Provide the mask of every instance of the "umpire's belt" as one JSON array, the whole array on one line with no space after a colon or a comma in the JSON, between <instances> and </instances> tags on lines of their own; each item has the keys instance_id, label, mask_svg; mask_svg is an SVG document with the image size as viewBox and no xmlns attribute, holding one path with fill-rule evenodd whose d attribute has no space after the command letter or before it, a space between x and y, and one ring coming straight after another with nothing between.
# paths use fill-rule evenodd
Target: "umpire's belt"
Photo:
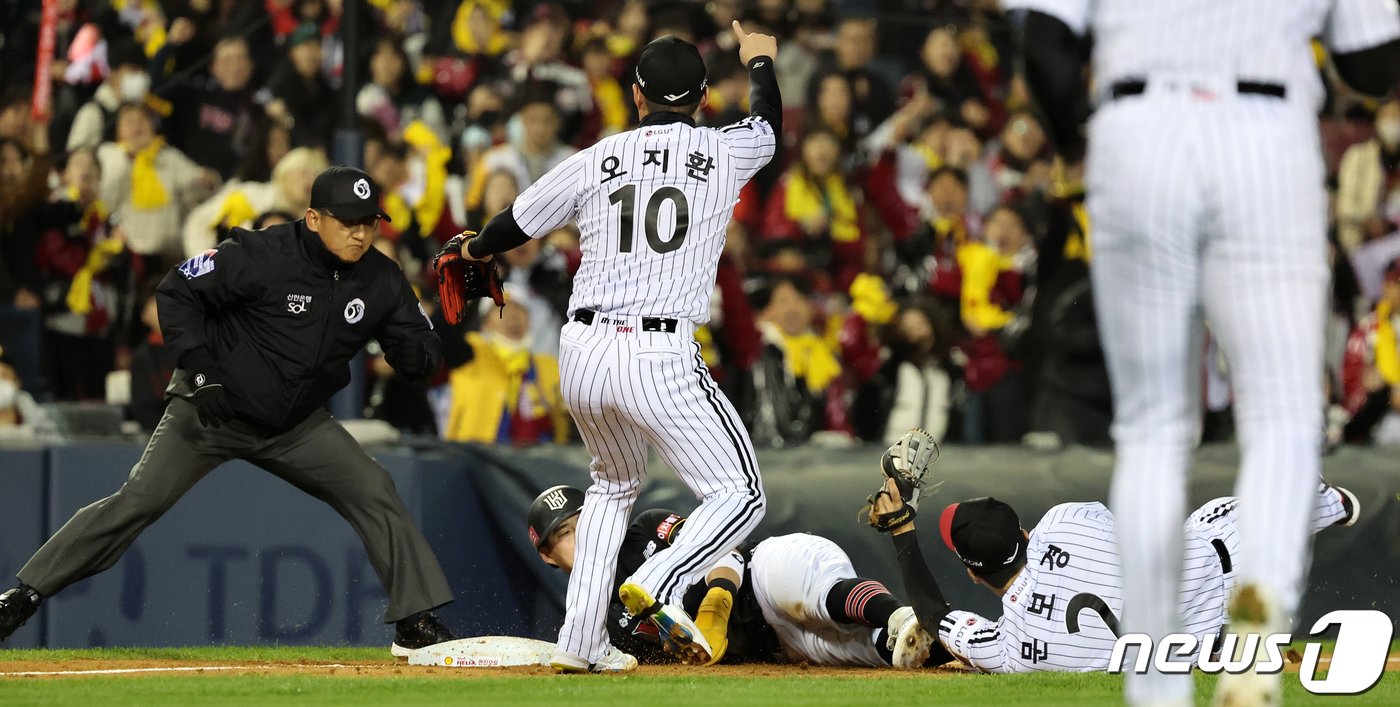
<instances>
[{"instance_id":1,"label":"umpire's belt","mask_svg":"<svg viewBox=\"0 0 1400 707\"><path fill-rule=\"evenodd\" d=\"M1264 82L1246 81L1241 80L1234 83L1237 94L1247 94L1267 96L1282 99L1286 98L1287 92L1286 87L1280 84ZM1127 79L1114 82L1110 87L1109 92L1110 99L1115 100L1126 97L1141 95L1145 93L1148 87L1148 81L1144 79ZM1173 80L1187 88L1191 88L1194 84L1188 79Z\"/></svg>"},{"instance_id":2,"label":"umpire's belt","mask_svg":"<svg viewBox=\"0 0 1400 707\"><path fill-rule=\"evenodd\" d=\"M640 317L641 332L651 332L674 333L678 330L678 320L673 318L647 317ZM598 313L589 309L576 309L573 315L573 320L590 326L601 319L603 323L609 323L609 315ZM631 319L630 317L620 318L617 323L623 324L622 319Z\"/></svg>"}]
</instances>

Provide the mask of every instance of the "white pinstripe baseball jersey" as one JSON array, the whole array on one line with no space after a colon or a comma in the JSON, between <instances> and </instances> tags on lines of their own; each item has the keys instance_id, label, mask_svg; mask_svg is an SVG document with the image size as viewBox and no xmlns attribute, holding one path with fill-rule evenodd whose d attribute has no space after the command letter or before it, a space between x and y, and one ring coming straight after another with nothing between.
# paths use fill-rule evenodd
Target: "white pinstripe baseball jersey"
<instances>
[{"instance_id":1,"label":"white pinstripe baseball jersey","mask_svg":"<svg viewBox=\"0 0 1400 707\"><path fill-rule=\"evenodd\" d=\"M951 653L971 666L988 672L1105 671L1118 634L1123 605L1122 575L1113 515L1102 503L1065 503L1051 508L1029 535L1026 568L1014 579L1002 598L1002 618L994 621L967 611L950 611L940 622L939 638ZM1185 523L1185 570L1178 597L1185 630L1201 639L1219 631L1225 622L1225 600L1234 583L1234 566L1239 554L1239 534L1235 522L1238 510L1237 498L1223 497L1208 502L1196 510ZM1313 507L1313 533L1330 526L1346 516L1339 493L1324 484L1319 487Z\"/></svg>"},{"instance_id":2,"label":"white pinstripe baseball jersey","mask_svg":"<svg viewBox=\"0 0 1400 707\"><path fill-rule=\"evenodd\" d=\"M624 315L680 318L699 324L706 323L718 263L740 188L774 156L777 135L765 119L751 117L720 129L697 127L679 121L644 126L605 139L574 156L524 191L514 202L512 215L525 234L538 238L576 219L580 232L583 255L568 308Z\"/></svg>"},{"instance_id":3,"label":"white pinstripe baseball jersey","mask_svg":"<svg viewBox=\"0 0 1400 707\"><path fill-rule=\"evenodd\" d=\"M1035 10L1057 18L1081 36L1091 31L1095 38L1094 69L1096 84L1104 89L1116 81L1165 74L1226 74L1240 79L1280 84L1308 99L1300 103L1314 110L1323 93L1309 40L1319 36L1332 51L1349 52L1382 44L1400 35L1400 13L1394 0L1187 0L1144 2L1137 0L1003 0L1005 8Z\"/></svg>"}]
</instances>

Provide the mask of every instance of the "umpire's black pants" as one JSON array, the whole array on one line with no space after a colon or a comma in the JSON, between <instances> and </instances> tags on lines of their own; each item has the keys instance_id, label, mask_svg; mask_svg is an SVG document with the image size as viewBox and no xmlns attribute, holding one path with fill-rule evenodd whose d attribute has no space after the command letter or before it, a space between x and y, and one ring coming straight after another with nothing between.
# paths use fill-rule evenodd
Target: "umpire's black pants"
<instances>
[{"instance_id":1,"label":"umpire's black pants","mask_svg":"<svg viewBox=\"0 0 1400 707\"><path fill-rule=\"evenodd\" d=\"M427 541L413 523L386 470L373 460L330 414L321 408L288 432L268 435L235 421L216 429L201 426L191 403L173 398L125 484L113 495L80 509L22 568L17 577L47 597L80 580L111 568L145 527L156 521L204 476L228 459L246 459L332 506L355 528L390 599L384 618L389 623L453 600L445 577Z\"/></svg>"}]
</instances>

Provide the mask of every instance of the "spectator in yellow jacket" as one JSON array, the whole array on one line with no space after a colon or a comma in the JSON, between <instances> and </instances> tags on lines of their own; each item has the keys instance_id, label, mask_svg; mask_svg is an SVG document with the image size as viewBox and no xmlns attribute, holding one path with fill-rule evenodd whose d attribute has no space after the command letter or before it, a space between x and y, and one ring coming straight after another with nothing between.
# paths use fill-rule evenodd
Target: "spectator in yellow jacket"
<instances>
[{"instance_id":1,"label":"spectator in yellow jacket","mask_svg":"<svg viewBox=\"0 0 1400 707\"><path fill-rule=\"evenodd\" d=\"M453 367L449 376L451 404L443 434L447 440L507 444L522 446L543 443L566 443L570 437L571 423L562 399L557 359L552 355L534 352L529 334L530 326L529 308L524 305L525 291L507 286L507 305L499 316L489 299L482 302L482 331L465 334L467 361Z\"/></svg>"}]
</instances>

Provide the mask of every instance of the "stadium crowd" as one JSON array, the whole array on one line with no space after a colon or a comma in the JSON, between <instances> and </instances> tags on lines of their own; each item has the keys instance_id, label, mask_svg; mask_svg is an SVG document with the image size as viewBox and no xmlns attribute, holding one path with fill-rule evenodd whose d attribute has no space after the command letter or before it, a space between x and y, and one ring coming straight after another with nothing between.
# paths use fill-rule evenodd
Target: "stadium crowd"
<instances>
[{"instance_id":1,"label":"stadium crowd","mask_svg":"<svg viewBox=\"0 0 1400 707\"><path fill-rule=\"evenodd\" d=\"M173 265L213 247L232 227L255 228L301 217L313 177L332 161L359 162L384 188L389 215L376 246L400 263L432 312L432 255L452 234L480 226L540 176L581 147L635 124L631 63L649 39L669 33L696 43L708 58L710 95L699 120L719 126L746 114L747 78L726 28L737 17L751 30L778 35L785 132L781 154L743 192L728 233L709 324L698 333L706 363L738 406L759 446L789 446L819 440L885 440L915 425L957 443L1108 444L1111 403L1087 274L1093 239L1081 196L1063 180L1012 63L1012 25L993 0L714 0L708 3L595 0L558 4L478 0L56 0L52 56L40 56L42 14L39 0L7 0L0 14L0 431L44 427L44 402L85 401L116 403L147 431L158 421L173 360L164 352L153 299L155 283ZM1318 379L1331 390L1330 441L1400 442L1400 101L1364 101L1334 80L1319 49L1319 68L1330 89L1320 121L1332 176L1334 297L1328 368ZM578 260L578 232L568 227L499 258L512 307L484 309L459 328L438 321L448 361L430 390L409 386L371 349L365 359L365 414L411 433L510 444L564 443L576 438L558 390L557 342ZM1205 439L1229 438L1229 366L1208 348L1203 393ZM362 153L346 156L336 129L350 125ZM52 90L34 91L40 73Z\"/></svg>"}]
</instances>

